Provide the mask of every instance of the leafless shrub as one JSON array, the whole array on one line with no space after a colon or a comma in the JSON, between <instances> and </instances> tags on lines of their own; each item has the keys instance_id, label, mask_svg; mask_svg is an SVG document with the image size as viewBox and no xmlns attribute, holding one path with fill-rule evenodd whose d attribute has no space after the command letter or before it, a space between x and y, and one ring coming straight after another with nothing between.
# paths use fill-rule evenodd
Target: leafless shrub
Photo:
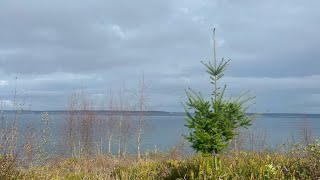
<instances>
[{"instance_id":1,"label":"leafless shrub","mask_svg":"<svg viewBox=\"0 0 320 180\"><path fill-rule=\"evenodd\" d=\"M263 151L267 149L268 147L268 143L267 138L268 138L266 130L262 129L249 129L247 132L246 136L248 139L248 144L251 151Z\"/></svg>"},{"instance_id":2,"label":"leafless shrub","mask_svg":"<svg viewBox=\"0 0 320 180\"><path fill-rule=\"evenodd\" d=\"M314 139L313 135L313 131L311 127L308 119L306 117L299 125L299 132L301 136L301 143L305 145L306 146L312 143L313 143Z\"/></svg>"},{"instance_id":3,"label":"leafless shrub","mask_svg":"<svg viewBox=\"0 0 320 180\"><path fill-rule=\"evenodd\" d=\"M64 130L65 136L65 141L69 154L71 157L75 157L76 155L77 150L76 150L78 138L77 135L77 128L78 114L77 113L78 103L77 95L74 91L69 97L67 101L66 109L66 113L64 114L65 124L65 132Z\"/></svg>"},{"instance_id":4,"label":"leafless shrub","mask_svg":"<svg viewBox=\"0 0 320 180\"><path fill-rule=\"evenodd\" d=\"M137 156L139 160L141 157L141 146L143 139L143 137L148 126L148 124L146 120L146 111L149 110L147 104L149 96L148 90L148 86L145 83L144 76L143 74L140 80L139 78L138 90L136 94L134 95L134 99L136 103L135 105L136 107L136 111L138 111L138 114L135 127L136 142L137 152Z\"/></svg>"},{"instance_id":5,"label":"leafless shrub","mask_svg":"<svg viewBox=\"0 0 320 180\"><path fill-rule=\"evenodd\" d=\"M1 110L0 134L0 179L5 179L12 176L16 171L16 167L18 163L19 156L23 145L20 137L22 136L21 132L19 128L19 123L20 117L24 107L26 106L26 103L22 100L18 98L16 84L12 94L12 99L10 107L6 107L12 111L5 112L3 104L4 100L0 97L0 112ZM17 77L15 80L17 81Z\"/></svg>"},{"instance_id":6,"label":"leafless shrub","mask_svg":"<svg viewBox=\"0 0 320 180\"><path fill-rule=\"evenodd\" d=\"M89 155L93 153L94 142L93 131L94 124L96 120L96 113L94 112L94 108L93 103L89 95L83 92L79 93L73 92L68 100L66 108L66 114L64 115L65 121L65 131L66 145L69 150L69 154L73 157L78 156L85 156Z\"/></svg>"},{"instance_id":7,"label":"leafless shrub","mask_svg":"<svg viewBox=\"0 0 320 180\"><path fill-rule=\"evenodd\" d=\"M108 107L109 113L107 115L107 132L108 150L108 154L112 154L111 149L112 149L112 145L113 135L114 135L117 122L117 117L116 113L117 109L117 105L114 99L114 97L112 93L111 92L108 101Z\"/></svg>"},{"instance_id":8,"label":"leafless shrub","mask_svg":"<svg viewBox=\"0 0 320 180\"><path fill-rule=\"evenodd\" d=\"M238 153L242 150L246 149L245 148L246 141L247 139L246 140L245 130L243 129L239 129L239 128L236 130L237 134L233 140L231 142L229 147L229 151L234 151Z\"/></svg>"},{"instance_id":9,"label":"leafless shrub","mask_svg":"<svg viewBox=\"0 0 320 180\"><path fill-rule=\"evenodd\" d=\"M37 153L37 142L36 138L38 133L31 121L29 121L27 125L25 134L24 135L24 145L23 152L24 166L28 167L32 166L34 161L35 161Z\"/></svg>"},{"instance_id":10,"label":"leafless shrub","mask_svg":"<svg viewBox=\"0 0 320 180\"><path fill-rule=\"evenodd\" d=\"M79 127L80 133L80 142L82 142L82 154L84 155L88 155L92 154L93 149L94 145L93 143L94 139L93 134L93 129L96 118L96 115L94 111L93 103L90 98L87 94L82 93L81 95L80 110L80 118L79 116L80 121L79 125L81 126Z\"/></svg>"},{"instance_id":11,"label":"leafless shrub","mask_svg":"<svg viewBox=\"0 0 320 180\"><path fill-rule=\"evenodd\" d=\"M98 156L99 155L103 154L104 150L104 144L106 132L105 133L106 129L105 116L101 116L99 113L96 118L96 122L94 126L95 135L97 139L96 138L95 145L96 143L96 148L95 152ZM104 106L102 103L101 108L101 110L104 110Z\"/></svg>"},{"instance_id":12,"label":"leafless shrub","mask_svg":"<svg viewBox=\"0 0 320 180\"><path fill-rule=\"evenodd\" d=\"M118 114L119 113L117 122L117 128L118 148L118 157L126 156L127 152L127 148L129 141L129 140L132 135L133 126L133 122L131 118L131 113L130 115L129 111L132 110L130 105L126 96L126 94L123 88L122 87L119 91Z\"/></svg>"},{"instance_id":13,"label":"leafless shrub","mask_svg":"<svg viewBox=\"0 0 320 180\"><path fill-rule=\"evenodd\" d=\"M33 123L31 119L24 128L22 141L23 140L22 144L23 146L20 159L21 160L20 164L24 167L27 168L44 164L49 160L51 156L49 151L53 151L53 145L51 141L49 136L51 135L50 128L50 117L48 113L44 112L43 114L42 112L42 116L41 125L40 123L38 128Z\"/></svg>"},{"instance_id":14,"label":"leafless shrub","mask_svg":"<svg viewBox=\"0 0 320 180\"><path fill-rule=\"evenodd\" d=\"M0 179L12 175L15 171L15 165L17 164L18 152L16 148L16 146L18 143L18 134L17 129L18 131L17 125L13 123L12 124L5 120L5 115L3 110L2 109L2 100L1 103L1 117L0 138Z\"/></svg>"}]
</instances>

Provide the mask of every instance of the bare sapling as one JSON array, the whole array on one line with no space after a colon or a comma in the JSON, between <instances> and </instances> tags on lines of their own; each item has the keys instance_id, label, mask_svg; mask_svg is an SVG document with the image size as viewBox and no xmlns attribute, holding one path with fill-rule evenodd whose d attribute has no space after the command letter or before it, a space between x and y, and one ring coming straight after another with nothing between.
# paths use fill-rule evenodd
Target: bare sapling
<instances>
[{"instance_id":1,"label":"bare sapling","mask_svg":"<svg viewBox=\"0 0 320 180\"><path fill-rule=\"evenodd\" d=\"M122 154L121 154L123 135L123 128L125 105L125 96L124 89L122 88L120 88L119 93L119 103L118 110L119 114L118 118L119 117L117 121L118 121L117 125L118 145L118 158L120 158Z\"/></svg>"},{"instance_id":2,"label":"bare sapling","mask_svg":"<svg viewBox=\"0 0 320 180\"><path fill-rule=\"evenodd\" d=\"M312 143L313 143L314 139L313 135L313 131L311 127L308 119L306 117L300 124L299 128L301 136L301 140L303 144L304 145L306 146Z\"/></svg>"},{"instance_id":3,"label":"bare sapling","mask_svg":"<svg viewBox=\"0 0 320 180\"><path fill-rule=\"evenodd\" d=\"M136 104L136 109L138 112L137 120L135 129L136 129L135 135L136 133L136 138L137 156L139 160L141 157L141 146L143 139L144 134L147 127L147 123L145 117L146 114L145 114L148 109L147 103L149 98L148 95L149 95L148 91L148 87L145 83L144 76L143 74L142 77L139 79L138 90L134 97Z\"/></svg>"},{"instance_id":4,"label":"bare sapling","mask_svg":"<svg viewBox=\"0 0 320 180\"><path fill-rule=\"evenodd\" d=\"M117 109L117 105L115 101L112 93L110 93L110 95L108 99L108 110L109 110L107 114L107 125L106 123L107 128L107 132L108 150L108 154L111 155L112 153L112 142L113 138L114 130L116 127L117 119L117 115L116 113Z\"/></svg>"},{"instance_id":5,"label":"bare sapling","mask_svg":"<svg viewBox=\"0 0 320 180\"><path fill-rule=\"evenodd\" d=\"M119 92L118 112L117 126L118 150L118 157L126 156L127 152L127 148L128 146L129 140L132 134L132 122L130 113L128 113L130 109L130 106L128 101L126 97L126 94L123 88L121 88Z\"/></svg>"},{"instance_id":6,"label":"bare sapling","mask_svg":"<svg viewBox=\"0 0 320 180\"><path fill-rule=\"evenodd\" d=\"M77 110L79 101L78 103L78 100L77 95L74 91L69 97L67 101L66 108L66 113L64 114L65 124L64 128L65 127L64 131L65 135L65 141L68 153L69 156L74 157L77 155L77 144L78 140L77 135L77 128L78 122L77 124L78 119L78 115Z\"/></svg>"},{"instance_id":7,"label":"bare sapling","mask_svg":"<svg viewBox=\"0 0 320 180\"><path fill-rule=\"evenodd\" d=\"M69 153L72 157L79 156L77 157L89 155L93 153L94 141L93 133L94 123L96 120L96 115L94 111L94 106L92 101L89 95L83 92L77 93L72 93L67 102L65 120L66 126L65 131L66 137L66 144L69 150Z\"/></svg>"},{"instance_id":8,"label":"bare sapling","mask_svg":"<svg viewBox=\"0 0 320 180\"><path fill-rule=\"evenodd\" d=\"M237 135L235 137L231 142L230 146L230 150L235 152L238 153L242 150L246 148L244 147L246 139L245 135L244 130L244 129L239 128L237 129L236 130Z\"/></svg>"},{"instance_id":9,"label":"bare sapling","mask_svg":"<svg viewBox=\"0 0 320 180\"><path fill-rule=\"evenodd\" d=\"M104 116L98 115L96 118L96 122L95 126L97 134L98 142L96 142L97 148L97 154L103 154L104 150L104 138L106 129L106 125ZM105 110L105 106L104 103L101 103L100 108L101 111Z\"/></svg>"},{"instance_id":10,"label":"bare sapling","mask_svg":"<svg viewBox=\"0 0 320 180\"><path fill-rule=\"evenodd\" d=\"M267 131L264 129L258 128L256 129L249 129L246 131L247 135L248 143L250 148L252 152L257 152L262 151L268 148L268 140Z\"/></svg>"},{"instance_id":11,"label":"bare sapling","mask_svg":"<svg viewBox=\"0 0 320 180\"><path fill-rule=\"evenodd\" d=\"M82 142L82 148L81 146L82 151L82 155L87 156L91 154L92 154L94 145L93 144L93 131L94 123L96 119L96 115L94 111L94 108L93 103L91 99L88 95L83 92L81 93L80 110L80 125L79 129L80 131L80 142Z\"/></svg>"},{"instance_id":12,"label":"bare sapling","mask_svg":"<svg viewBox=\"0 0 320 180\"><path fill-rule=\"evenodd\" d=\"M129 112L130 111L130 107L128 107L127 106L126 111L123 115L122 128L122 133L123 141L122 139L123 145L123 157L127 157L126 156L128 152L128 145L133 134L133 129L134 131L132 116Z\"/></svg>"},{"instance_id":13,"label":"bare sapling","mask_svg":"<svg viewBox=\"0 0 320 180\"><path fill-rule=\"evenodd\" d=\"M19 139L19 126L18 121L20 117L22 109L23 109L24 103L19 103L17 99L17 85L15 84L15 89L14 87L13 94L12 109L13 114L12 119L10 131L10 138L8 142L9 142L9 150L11 155L17 155L17 147ZM16 84L18 78L16 76L15 81Z\"/></svg>"}]
</instances>

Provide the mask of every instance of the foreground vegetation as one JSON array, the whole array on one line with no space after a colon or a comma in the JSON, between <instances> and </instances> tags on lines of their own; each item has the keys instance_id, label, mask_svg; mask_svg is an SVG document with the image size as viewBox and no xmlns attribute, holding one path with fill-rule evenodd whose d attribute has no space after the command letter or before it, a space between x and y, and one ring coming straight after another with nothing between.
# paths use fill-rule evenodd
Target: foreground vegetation
<instances>
[{"instance_id":1,"label":"foreground vegetation","mask_svg":"<svg viewBox=\"0 0 320 180\"><path fill-rule=\"evenodd\" d=\"M206 157L199 155L192 155L184 158L181 151L175 150L165 153L152 153L143 155L140 160L135 156L128 156L124 158L119 158L108 155L103 155L91 157L73 158L56 158L51 160L51 162L43 166L38 166L26 168L15 168L15 165L10 167L6 164L2 156L0 160L1 164L0 179L139 179L143 180L154 179L320 179L320 143L316 140L315 143L305 146L296 146L286 153L281 153L277 151L266 151L262 152L252 151L234 151L216 156L210 156Z\"/></svg>"}]
</instances>

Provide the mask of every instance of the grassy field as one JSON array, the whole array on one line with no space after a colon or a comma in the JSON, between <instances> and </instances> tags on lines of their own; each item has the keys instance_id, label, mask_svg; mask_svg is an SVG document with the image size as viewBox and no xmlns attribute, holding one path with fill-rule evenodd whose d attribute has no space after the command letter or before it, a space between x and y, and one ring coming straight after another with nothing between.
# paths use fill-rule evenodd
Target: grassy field
<instances>
[{"instance_id":1,"label":"grassy field","mask_svg":"<svg viewBox=\"0 0 320 180\"><path fill-rule=\"evenodd\" d=\"M103 155L91 157L73 158L54 158L43 166L35 166L27 168L20 167L16 164L11 165L6 163L5 159L10 160L10 157L1 157L0 161L1 165L0 175L0 179L124 179L137 179L141 180L156 179L239 179L320 179L320 142L316 142L307 146L303 146L297 145L285 153L280 153L276 151L267 151L261 152L245 151L231 152L221 155L205 157L197 154L185 157L183 156L182 152L173 151L162 153L144 155L139 161L135 156L128 156L124 158L119 158L108 155Z\"/></svg>"}]
</instances>

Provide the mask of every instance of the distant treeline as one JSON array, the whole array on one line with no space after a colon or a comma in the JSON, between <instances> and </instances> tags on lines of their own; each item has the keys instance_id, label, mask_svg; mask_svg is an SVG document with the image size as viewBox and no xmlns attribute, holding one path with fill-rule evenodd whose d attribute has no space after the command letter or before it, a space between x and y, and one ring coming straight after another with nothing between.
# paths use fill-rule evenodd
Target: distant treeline
<instances>
[{"instance_id":1,"label":"distant treeline","mask_svg":"<svg viewBox=\"0 0 320 180\"><path fill-rule=\"evenodd\" d=\"M125 115L130 115L134 116L138 115L142 113L144 117L145 116L186 116L185 112L178 112L158 111L142 111L144 112L136 111L119 111L99 110L92 111L90 110L85 111L86 112L94 112L97 114L101 114L105 115L112 114L121 115L121 113ZM320 114L297 113L296 113L245 113L250 116L251 115L258 114L258 118L260 116L264 117L289 118L295 118L293 117L302 118L311 118L320 117ZM32 111L22 110L21 113L38 113L40 114L44 112L55 113L61 114L67 112L66 110L58 110L38 111ZM14 112L16 111L8 110L3 111L7 113ZM84 111L78 110L75 110L71 112L84 112Z\"/></svg>"}]
</instances>

